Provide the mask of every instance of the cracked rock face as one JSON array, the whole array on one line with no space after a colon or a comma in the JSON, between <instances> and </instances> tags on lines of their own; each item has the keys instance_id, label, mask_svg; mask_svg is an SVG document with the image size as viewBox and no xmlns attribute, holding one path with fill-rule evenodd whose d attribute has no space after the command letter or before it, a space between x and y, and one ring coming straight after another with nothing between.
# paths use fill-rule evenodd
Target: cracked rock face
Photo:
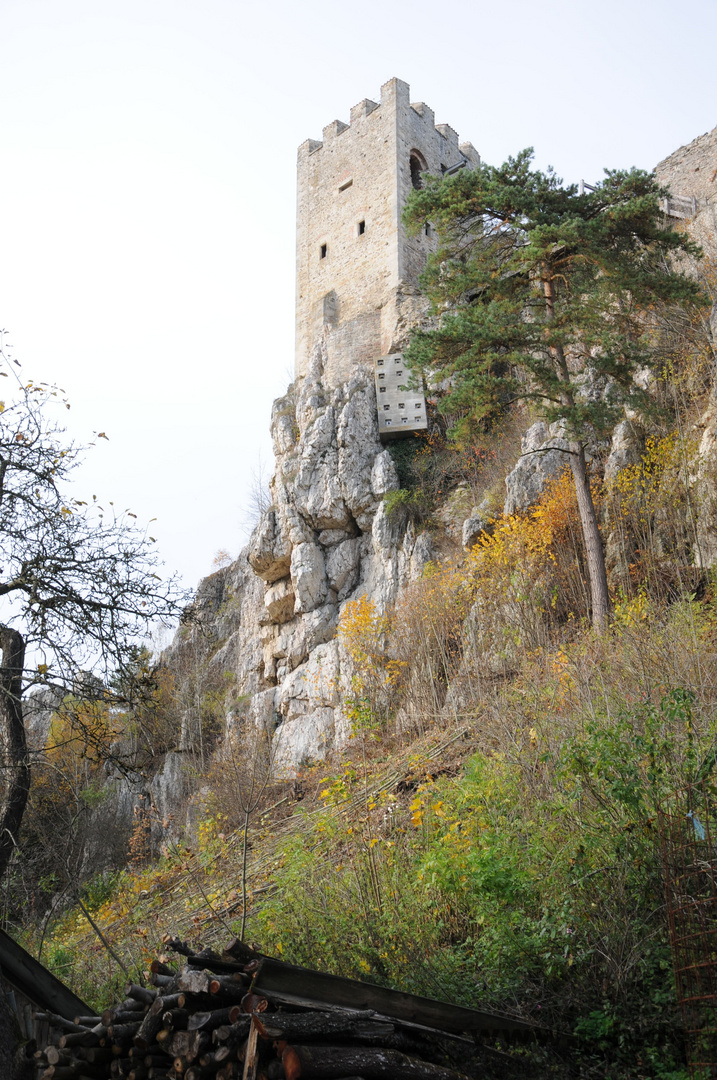
<instances>
[{"instance_id":1,"label":"cracked rock face","mask_svg":"<svg viewBox=\"0 0 717 1080\"><path fill-rule=\"evenodd\" d=\"M271 583L285 576L290 568L291 548L282 534L277 512L273 507L263 517L252 537L247 554L248 561L255 573L265 581Z\"/></svg>"},{"instance_id":2,"label":"cracked rock face","mask_svg":"<svg viewBox=\"0 0 717 1080\"><path fill-rule=\"evenodd\" d=\"M272 585L265 591L264 604L272 622L279 624L289 621L293 617L296 600L292 581L288 579L282 579Z\"/></svg>"},{"instance_id":3,"label":"cracked rock face","mask_svg":"<svg viewBox=\"0 0 717 1080\"><path fill-rule=\"evenodd\" d=\"M321 605L327 596L328 588L324 558L322 549L317 543L305 542L297 545L293 548L291 558L291 578L296 599L294 609L296 614L312 611Z\"/></svg>"},{"instance_id":4,"label":"cracked rock face","mask_svg":"<svg viewBox=\"0 0 717 1080\"><path fill-rule=\"evenodd\" d=\"M549 427L542 421L538 421L527 430L521 441L521 456L516 465L506 478L506 498L504 506L504 514L511 515L525 511L539 499L549 481L557 477L565 467L570 465L569 446L567 440L562 437L559 424L553 424Z\"/></svg>"},{"instance_id":5,"label":"cracked rock face","mask_svg":"<svg viewBox=\"0 0 717 1080\"><path fill-rule=\"evenodd\" d=\"M210 670L234 677L232 683L243 702L240 720L228 709L227 729L238 723L264 724L273 734L278 774L290 776L306 761L318 760L347 739L350 733L342 703L350 688L351 664L336 635L341 608L351 599L368 593L379 611L387 609L402 588L418 577L435 554L429 535L390 522L383 497L400 486L390 451L379 441L374 384L370 372L359 370L342 386L332 389L324 379L325 348L322 340L315 347L306 376L273 405L271 429L277 465L270 486L272 505L264 514L236 563L200 583L194 606L205 627L175 641L172 650L194 647L207 653Z\"/></svg>"}]
</instances>

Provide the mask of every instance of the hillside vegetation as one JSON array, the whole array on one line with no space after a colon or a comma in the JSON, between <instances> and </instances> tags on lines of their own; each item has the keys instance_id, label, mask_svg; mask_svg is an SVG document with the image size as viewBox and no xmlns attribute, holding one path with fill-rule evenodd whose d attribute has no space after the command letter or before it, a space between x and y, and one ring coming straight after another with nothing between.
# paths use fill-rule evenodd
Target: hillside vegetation
<instances>
[{"instance_id":1,"label":"hillside vegetation","mask_svg":"<svg viewBox=\"0 0 717 1080\"><path fill-rule=\"evenodd\" d=\"M46 841L54 808L101 800L100 763L67 718L56 717L53 740L31 796L24 849L6 888L6 912L21 925L25 943L92 1004L101 1005L160 948L166 932L211 945L236 932L285 960L465 1004L506 1010L574 1036L562 1051L523 1050L549 1076L686 1078L683 1039L675 998L660 845L660 812L696 780L711 785L717 754L717 580L700 553L712 498L700 470L699 442L714 396L714 355L707 317L702 309L659 325L660 362L649 388L657 408L634 460L604 479L609 441L594 445L589 479L608 564L611 610L608 629L592 630L585 551L575 490L568 470L556 475L530 510L507 516L500 513L505 473L515 459L516 435L534 419L527 406L505 410L493 428L448 439L442 426L395 449L402 488L388 497L393 521L433 530L441 557L384 612L368 596L345 603L338 631L355 669L343 706L353 733L343 752L287 781L271 777L264 738L235 724L221 734L228 700L241 713L232 685L203 687L200 666L195 674L203 740L194 760L201 793L195 800L193 833L154 852L148 809L117 850L113 869L91 877L80 855L76 873L85 879L78 906L64 907ZM175 672L164 670L153 707L112 719L118 737L133 738L149 763L172 743ZM463 552L449 523L479 501L492 509L473 547Z\"/></svg>"}]
</instances>

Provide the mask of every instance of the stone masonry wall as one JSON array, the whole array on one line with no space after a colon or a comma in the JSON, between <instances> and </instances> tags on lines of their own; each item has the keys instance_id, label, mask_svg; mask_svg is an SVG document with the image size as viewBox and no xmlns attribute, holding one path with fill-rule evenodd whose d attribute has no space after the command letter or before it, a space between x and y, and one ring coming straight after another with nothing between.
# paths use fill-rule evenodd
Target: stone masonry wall
<instances>
[{"instance_id":1,"label":"stone masonry wall","mask_svg":"<svg viewBox=\"0 0 717 1080\"><path fill-rule=\"evenodd\" d=\"M382 86L380 105L367 98L351 110L351 124L336 120L324 129L322 142L307 140L298 150L296 365L297 378L305 375L313 345L326 327L326 384L336 386L350 378L357 365L370 366L377 357L395 350L407 328L419 317L423 307L417 292L417 281L429 251L435 248L435 239L424 235L409 239L399 219L412 185L410 163L411 150L418 150L429 172L438 173L465 160L474 167L480 159L470 142L459 146L457 134L447 125L434 126L434 112L423 103L410 105L409 85L394 78Z\"/></svg>"},{"instance_id":2,"label":"stone masonry wall","mask_svg":"<svg viewBox=\"0 0 717 1080\"><path fill-rule=\"evenodd\" d=\"M693 197L697 198L697 213L688 226L690 234L701 244L706 256L717 261L717 126L671 154L657 165L655 171L659 182L670 190L672 195Z\"/></svg>"}]
</instances>

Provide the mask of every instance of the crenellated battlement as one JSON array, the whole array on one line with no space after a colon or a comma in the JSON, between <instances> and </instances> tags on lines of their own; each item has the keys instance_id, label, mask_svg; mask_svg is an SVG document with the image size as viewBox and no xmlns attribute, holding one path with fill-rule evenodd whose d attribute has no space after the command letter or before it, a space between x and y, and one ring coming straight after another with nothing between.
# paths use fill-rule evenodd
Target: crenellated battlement
<instances>
[{"instance_id":1,"label":"crenellated battlement","mask_svg":"<svg viewBox=\"0 0 717 1080\"><path fill-rule=\"evenodd\" d=\"M323 128L323 140L308 139L299 146L299 152L312 154L323 147L325 142L337 137L350 130L353 125L385 104L391 105L395 99L395 91L404 87L408 98L409 85L397 79L391 79L381 89L381 103L366 98L351 108L349 124L337 118ZM464 147L477 157L477 153L470 142L460 144L457 132L449 124L435 124L435 115L433 110L423 102L410 103L410 107L426 123L432 125L448 144L462 152Z\"/></svg>"},{"instance_id":2,"label":"crenellated battlement","mask_svg":"<svg viewBox=\"0 0 717 1080\"><path fill-rule=\"evenodd\" d=\"M327 335L330 383L344 381L359 364L371 368L378 357L401 351L408 328L419 319L424 305L418 294L418 278L436 242L429 229L417 237L407 236L400 216L412 187L420 186L422 173L442 174L480 165L479 155L470 142L460 143L458 133L448 124L435 124L434 111L424 102L410 103L410 85L394 77L382 86L379 102L366 98L351 108L349 124L336 118L323 129L322 140L307 139L298 149L297 234L297 323L296 376L303 376L314 341L323 333Z\"/></svg>"}]
</instances>

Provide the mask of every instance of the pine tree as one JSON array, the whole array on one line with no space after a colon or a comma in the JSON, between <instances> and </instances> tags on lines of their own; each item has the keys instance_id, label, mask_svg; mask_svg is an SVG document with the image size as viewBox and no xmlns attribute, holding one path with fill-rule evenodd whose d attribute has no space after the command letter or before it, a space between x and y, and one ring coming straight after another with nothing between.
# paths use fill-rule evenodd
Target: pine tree
<instances>
[{"instance_id":1,"label":"pine tree","mask_svg":"<svg viewBox=\"0 0 717 1080\"><path fill-rule=\"evenodd\" d=\"M551 169L544 173L531 168L532 150L525 150L499 167L464 170L448 178L426 177L423 189L412 192L403 218L410 232L418 232L429 220L439 235L439 251L430 258L422 283L431 303L434 328L415 332L406 356L407 364L431 382L447 380L448 390L440 405L445 412L461 416L462 427L489 423L513 401L530 401L535 411L548 422L563 422L586 547L594 626L605 627L610 609L604 554L589 482L585 448L590 439L606 435L628 408L645 410L650 399L634 378L655 361L655 318L664 305L686 306L704 302L698 284L674 267L680 256L700 257L699 247L667 223L659 206L662 193L653 175L640 170L610 171L595 189L581 194L576 185L564 186Z\"/></svg>"}]
</instances>

